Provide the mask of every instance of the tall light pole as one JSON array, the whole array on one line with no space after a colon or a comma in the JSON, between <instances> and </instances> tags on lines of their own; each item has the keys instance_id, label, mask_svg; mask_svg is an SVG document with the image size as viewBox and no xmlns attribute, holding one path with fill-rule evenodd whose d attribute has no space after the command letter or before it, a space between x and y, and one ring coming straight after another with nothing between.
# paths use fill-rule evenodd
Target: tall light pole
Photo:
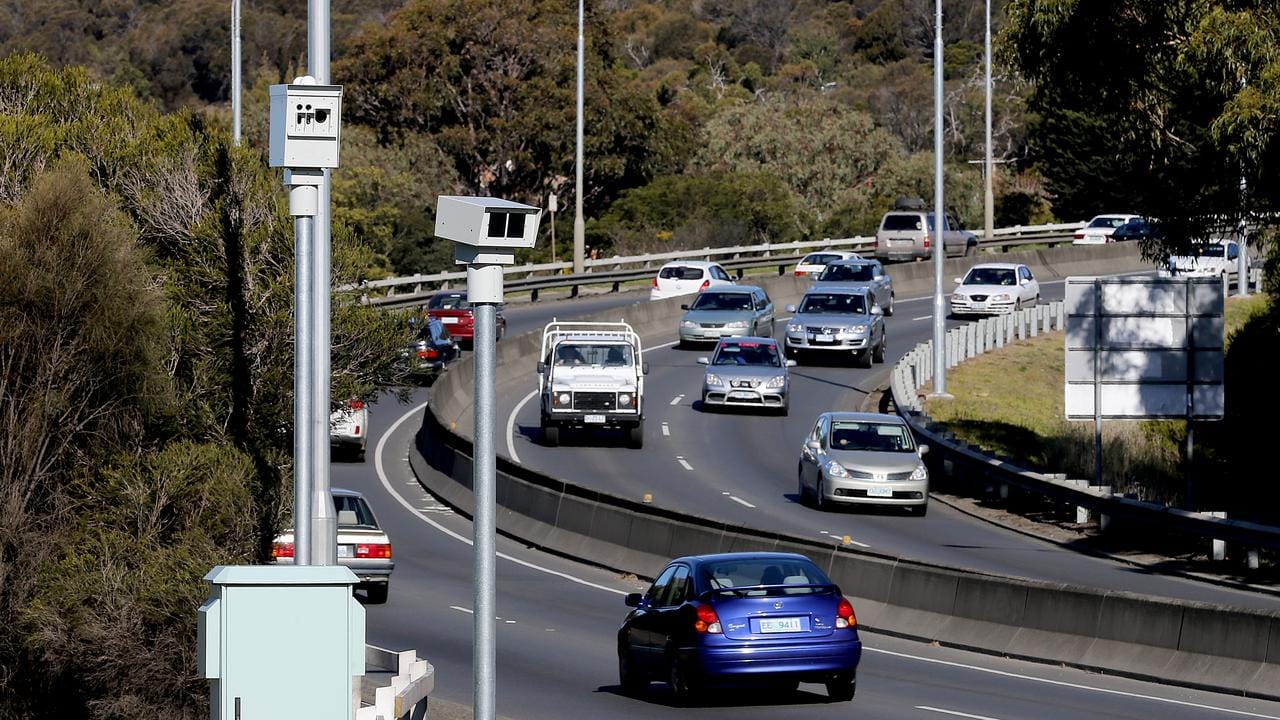
<instances>
[{"instance_id":1,"label":"tall light pole","mask_svg":"<svg viewBox=\"0 0 1280 720\"><path fill-rule=\"evenodd\" d=\"M319 188L309 275L312 331L309 341L311 377L307 389L311 396L311 415L306 430L310 435L313 480L310 485L312 492L311 562L315 565L336 565L336 515L330 492L330 368L331 208L331 170L324 169ZM308 0L308 72L321 85L328 85L330 80L330 0Z\"/></svg>"},{"instance_id":2,"label":"tall light pole","mask_svg":"<svg viewBox=\"0 0 1280 720\"><path fill-rule=\"evenodd\" d=\"M231 73L232 131L233 145L239 146L241 141L241 99L242 93L241 64L241 27L240 0L231 0Z\"/></svg>"},{"instance_id":3,"label":"tall light pole","mask_svg":"<svg viewBox=\"0 0 1280 720\"><path fill-rule=\"evenodd\" d=\"M584 272L584 258L585 246L584 242L585 228L583 217L583 109L584 65L584 7L583 0L579 0L578 5L576 122L576 154L575 207L573 258L573 273L580 273Z\"/></svg>"},{"instance_id":4,"label":"tall light pole","mask_svg":"<svg viewBox=\"0 0 1280 720\"><path fill-rule=\"evenodd\" d=\"M1247 206L1247 182L1244 164L1242 161L1239 187L1241 207L1238 229L1237 287L1237 296L1242 297L1248 296L1249 270L1249 265L1247 253L1248 245ZM1246 78L1242 76L1240 83L1241 92L1245 89L1247 82Z\"/></svg>"},{"instance_id":5,"label":"tall light pole","mask_svg":"<svg viewBox=\"0 0 1280 720\"><path fill-rule=\"evenodd\" d=\"M992 124L992 95L993 91L992 74L991 19L991 0L986 0L985 57L985 169L984 192L984 234L987 241L993 240L994 222L993 173Z\"/></svg>"},{"instance_id":6,"label":"tall light pole","mask_svg":"<svg viewBox=\"0 0 1280 720\"><path fill-rule=\"evenodd\" d=\"M934 55L935 115L934 121L935 179L935 193L933 233L935 280L933 338L933 395L946 396L945 363L945 306L943 294L943 268L945 256L945 237L946 217L944 209L943 144L943 48L942 23L943 19L942 0L936 0L936 9Z\"/></svg>"}]
</instances>

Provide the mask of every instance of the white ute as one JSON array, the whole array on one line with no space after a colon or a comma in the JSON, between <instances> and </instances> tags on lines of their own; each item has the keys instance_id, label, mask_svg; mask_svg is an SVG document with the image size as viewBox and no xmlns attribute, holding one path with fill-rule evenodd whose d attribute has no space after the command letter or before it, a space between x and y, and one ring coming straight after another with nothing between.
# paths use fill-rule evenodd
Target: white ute
<instances>
[{"instance_id":1,"label":"white ute","mask_svg":"<svg viewBox=\"0 0 1280 720\"><path fill-rule=\"evenodd\" d=\"M562 429L611 428L626 430L628 443L633 449L643 446L643 377L648 371L639 337L627 322L562 322L553 320L545 326L537 368L541 403L541 431L545 445L558 446Z\"/></svg>"}]
</instances>

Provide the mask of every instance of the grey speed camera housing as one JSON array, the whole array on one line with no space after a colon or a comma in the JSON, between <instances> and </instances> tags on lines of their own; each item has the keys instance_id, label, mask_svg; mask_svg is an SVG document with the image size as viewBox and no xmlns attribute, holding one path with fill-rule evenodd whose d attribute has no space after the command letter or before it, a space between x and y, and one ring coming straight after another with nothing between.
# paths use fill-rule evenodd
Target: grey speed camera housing
<instances>
[{"instance_id":1,"label":"grey speed camera housing","mask_svg":"<svg viewBox=\"0 0 1280 720\"><path fill-rule=\"evenodd\" d=\"M460 264L480 263L493 264L513 264L515 250L533 248L542 212L540 208L493 197L453 196L438 196L434 235L455 242L455 261Z\"/></svg>"}]
</instances>

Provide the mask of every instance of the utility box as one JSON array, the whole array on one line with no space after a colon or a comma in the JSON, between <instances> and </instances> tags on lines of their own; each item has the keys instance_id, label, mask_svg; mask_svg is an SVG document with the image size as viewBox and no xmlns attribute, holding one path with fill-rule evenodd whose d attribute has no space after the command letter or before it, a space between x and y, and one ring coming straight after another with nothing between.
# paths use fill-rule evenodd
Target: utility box
<instances>
[{"instance_id":1,"label":"utility box","mask_svg":"<svg viewBox=\"0 0 1280 720\"><path fill-rule=\"evenodd\" d=\"M513 264L515 250L534 247L542 210L536 207L492 197L456 196L438 196L434 234L438 237L455 242L455 261L460 264L481 263Z\"/></svg>"},{"instance_id":2,"label":"utility box","mask_svg":"<svg viewBox=\"0 0 1280 720\"><path fill-rule=\"evenodd\" d=\"M270 85L269 166L297 169L322 169L339 167L339 143L340 139L342 86L332 85L318 85L308 76L296 79L294 84Z\"/></svg>"},{"instance_id":3,"label":"utility box","mask_svg":"<svg viewBox=\"0 0 1280 720\"><path fill-rule=\"evenodd\" d=\"M198 666L200 674L211 681L211 719L216 720L277 720L281 718L307 718L311 720L351 720L353 716L353 677L365 675L365 609L351 595L357 577L344 566L218 566L203 578L211 585L211 597L198 609Z\"/></svg>"}]
</instances>

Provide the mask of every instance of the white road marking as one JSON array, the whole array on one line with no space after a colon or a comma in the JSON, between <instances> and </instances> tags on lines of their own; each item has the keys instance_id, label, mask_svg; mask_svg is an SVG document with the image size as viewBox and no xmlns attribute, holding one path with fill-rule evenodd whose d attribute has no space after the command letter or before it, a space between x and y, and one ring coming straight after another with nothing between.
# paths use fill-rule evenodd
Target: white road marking
<instances>
[{"instance_id":1,"label":"white road marking","mask_svg":"<svg viewBox=\"0 0 1280 720\"><path fill-rule=\"evenodd\" d=\"M931 313L930 315L926 315L912 318L913 321L918 321L923 320L930 319L934 316Z\"/></svg>"},{"instance_id":2,"label":"white road marking","mask_svg":"<svg viewBox=\"0 0 1280 720\"><path fill-rule=\"evenodd\" d=\"M924 657L876 648L867 647L864 643L864 651L883 654L907 659L970 670L995 675L1068 688L1180 706L1214 711L1227 714L1269 720L1280 720L1280 716L1268 715L1173 699L1063 681L1037 677L950 661Z\"/></svg>"},{"instance_id":3,"label":"white road marking","mask_svg":"<svg viewBox=\"0 0 1280 720\"><path fill-rule=\"evenodd\" d=\"M661 425L662 434L665 436L670 436L670 430L669 426L667 422L663 422Z\"/></svg>"},{"instance_id":4,"label":"white road marking","mask_svg":"<svg viewBox=\"0 0 1280 720\"><path fill-rule=\"evenodd\" d=\"M669 405L675 406L679 404L683 399L686 395L680 394L673 398Z\"/></svg>"},{"instance_id":5,"label":"white road marking","mask_svg":"<svg viewBox=\"0 0 1280 720\"><path fill-rule=\"evenodd\" d=\"M677 462L687 470L692 471L693 467L681 456L676 457Z\"/></svg>"},{"instance_id":6,"label":"white road marking","mask_svg":"<svg viewBox=\"0 0 1280 720\"><path fill-rule=\"evenodd\" d=\"M507 424L507 441L509 456L512 461L519 464L520 460L514 445L514 431L515 419L519 412L526 403L537 395L537 390L533 390L528 393L515 407L509 416Z\"/></svg>"},{"instance_id":7,"label":"white road marking","mask_svg":"<svg viewBox=\"0 0 1280 720\"><path fill-rule=\"evenodd\" d=\"M427 403L422 403L408 411L390 425L380 438L375 451L374 463L376 472L383 487L396 501L417 518L444 534L468 545L473 545L472 539L455 532L438 523L417 509L393 488L387 475L383 458L387 441L393 434L396 429L414 415L427 407ZM561 578L577 584L620 595L626 595L629 591L598 584L566 573L540 566L534 563L499 552L497 557L531 569Z\"/></svg>"},{"instance_id":8,"label":"white road marking","mask_svg":"<svg viewBox=\"0 0 1280 720\"><path fill-rule=\"evenodd\" d=\"M459 606L454 605L449 608L461 612L468 614L474 614L474 610L467 608Z\"/></svg>"},{"instance_id":9,"label":"white road marking","mask_svg":"<svg viewBox=\"0 0 1280 720\"><path fill-rule=\"evenodd\" d=\"M926 706L916 706L917 709L959 717L970 718L974 720L999 720L988 716L976 715L962 712Z\"/></svg>"},{"instance_id":10,"label":"white road marking","mask_svg":"<svg viewBox=\"0 0 1280 720\"><path fill-rule=\"evenodd\" d=\"M736 496L730 495L728 498L746 507L753 509L757 507L753 504Z\"/></svg>"},{"instance_id":11,"label":"white road marking","mask_svg":"<svg viewBox=\"0 0 1280 720\"><path fill-rule=\"evenodd\" d=\"M866 548L870 548L870 545L851 539L850 540L850 544L856 545L860 547Z\"/></svg>"}]
</instances>

